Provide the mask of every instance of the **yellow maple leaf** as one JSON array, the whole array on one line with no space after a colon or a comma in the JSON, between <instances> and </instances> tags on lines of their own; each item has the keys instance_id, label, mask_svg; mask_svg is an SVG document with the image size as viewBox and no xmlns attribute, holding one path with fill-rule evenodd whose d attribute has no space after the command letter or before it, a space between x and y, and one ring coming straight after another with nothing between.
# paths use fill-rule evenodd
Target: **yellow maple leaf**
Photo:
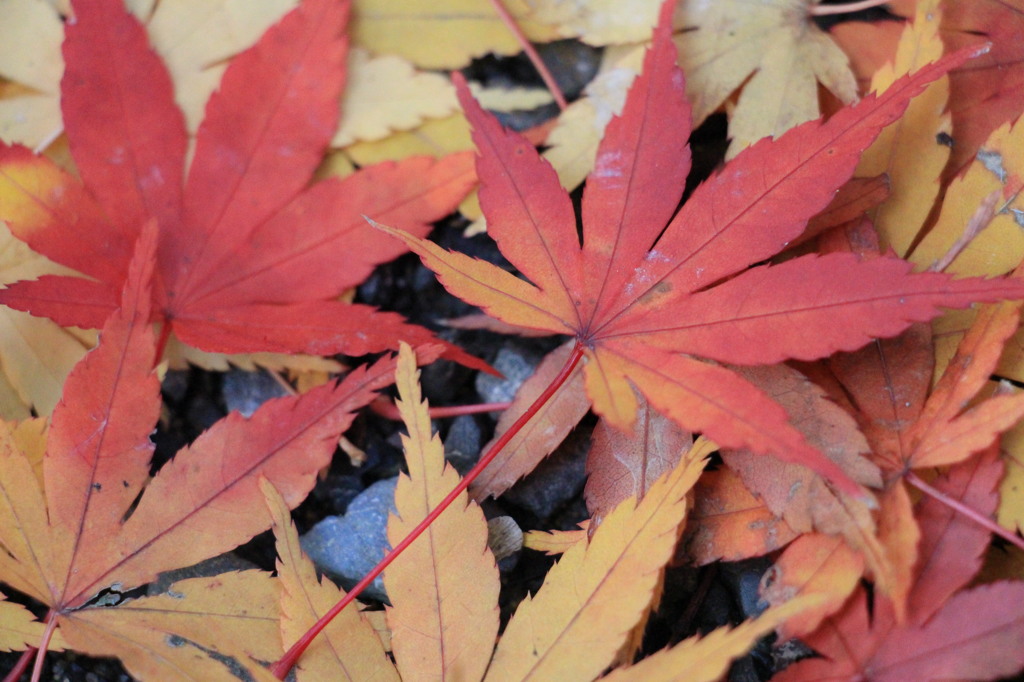
<instances>
[{"instance_id":1,"label":"yellow maple leaf","mask_svg":"<svg viewBox=\"0 0 1024 682\"><path fill-rule=\"evenodd\" d=\"M219 84L228 60L254 43L270 27L298 4L298 0L160 0L152 11L128 5L138 16L148 18L147 30L154 48L166 63L175 84L175 98L185 115L188 131L195 131L203 116L207 100Z\"/></svg>"},{"instance_id":2,"label":"yellow maple leaf","mask_svg":"<svg viewBox=\"0 0 1024 682\"><path fill-rule=\"evenodd\" d=\"M586 539L590 520L586 520L578 524L578 529L543 531L529 531L523 535L524 546L535 551L543 552L550 556L562 554L577 543Z\"/></svg>"},{"instance_id":3,"label":"yellow maple leaf","mask_svg":"<svg viewBox=\"0 0 1024 682\"><path fill-rule=\"evenodd\" d=\"M354 0L352 33L356 43L376 53L397 54L425 69L456 69L466 65L474 58L490 53L509 55L521 52L521 46L510 30L502 21L489 0L438 0L428 3L417 0ZM534 42L548 41L561 37L555 27L533 20L528 0L504 0L505 7L529 39Z\"/></svg>"},{"instance_id":4,"label":"yellow maple leaf","mask_svg":"<svg viewBox=\"0 0 1024 682\"><path fill-rule=\"evenodd\" d=\"M621 113L629 87L641 69L644 52L644 44L607 52L596 76L586 87L582 98L572 103L560 116L547 141L549 147L543 155L554 167L562 184L566 189L571 190L581 184L593 167L598 145L610 120Z\"/></svg>"},{"instance_id":5,"label":"yellow maple leaf","mask_svg":"<svg viewBox=\"0 0 1024 682\"><path fill-rule=\"evenodd\" d=\"M499 622L497 602L500 583L495 560L487 546L488 529L482 511L464 492L384 573L384 583L394 607L388 610L388 622L392 630L392 649L403 680L480 680L488 665ZM400 476L395 492L396 515L389 517L388 538L394 547L459 483L459 475L446 464L440 439L432 434L426 403L422 400L413 351L404 342L400 350L396 380L400 398L397 404L409 434L402 439L409 476Z\"/></svg>"},{"instance_id":6,"label":"yellow maple leaf","mask_svg":"<svg viewBox=\"0 0 1024 682\"><path fill-rule=\"evenodd\" d=\"M803 122L819 117L818 82L847 104L857 100L857 85L846 56L832 40L812 22L811 10L821 0L774 0L752 3L732 1L684 2L677 13L677 26L681 22L685 29L675 38L679 51L679 62L686 74L688 95L693 105L693 124L697 125L722 105L733 92L743 86L729 124L729 134L732 139L727 156L731 158L748 145L766 136L775 136Z\"/></svg>"},{"instance_id":7,"label":"yellow maple leaf","mask_svg":"<svg viewBox=\"0 0 1024 682\"><path fill-rule=\"evenodd\" d=\"M783 605L770 609L754 620L746 622L734 628L723 627L715 630L703 637L694 636L668 649L655 653L632 666L613 671L601 679L610 682L657 682L661 681L712 682L724 676L731 661L744 654L762 637L770 632L787 619L816 604L818 596L808 596L796 599Z\"/></svg>"},{"instance_id":8,"label":"yellow maple leaf","mask_svg":"<svg viewBox=\"0 0 1024 682\"><path fill-rule=\"evenodd\" d=\"M47 319L35 317L5 307L0 310L0 368L14 393L3 401L7 406L0 414L4 418L11 419L28 417L28 408L35 407L38 414L47 416L59 400L65 378L75 364L95 342L95 332L74 332L64 329ZM40 277L49 274L67 274L71 271L34 252L26 245L13 237L5 225L0 222L0 283Z\"/></svg>"},{"instance_id":9,"label":"yellow maple leaf","mask_svg":"<svg viewBox=\"0 0 1024 682\"><path fill-rule=\"evenodd\" d=\"M0 651L22 650L40 641L44 631L44 625L36 619L30 611L19 604L7 601L5 596L0 592Z\"/></svg>"},{"instance_id":10,"label":"yellow maple leaf","mask_svg":"<svg viewBox=\"0 0 1024 682\"><path fill-rule=\"evenodd\" d=\"M230 354L206 352L184 344L172 335L165 350L164 359L170 369L186 369L190 366L196 366L209 371L224 372L234 368L250 371L256 371L263 369L274 371L288 370L302 376L312 373L322 373L337 374L345 368L343 364L333 359L299 354L292 355L273 353Z\"/></svg>"},{"instance_id":11,"label":"yellow maple leaf","mask_svg":"<svg viewBox=\"0 0 1024 682\"><path fill-rule=\"evenodd\" d=\"M63 36L63 26L53 7L35 0L7 0L3 5L4 19L0 24L0 77L7 81L0 90L0 138L34 147L60 129L59 82L63 69L59 46ZM38 50L40 44L53 46L53 49Z\"/></svg>"},{"instance_id":12,"label":"yellow maple leaf","mask_svg":"<svg viewBox=\"0 0 1024 682\"><path fill-rule=\"evenodd\" d=\"M897 122L886 128L864 153L855 175L865 177L886 174L890 184L890 195L879 207L870 213L884 250L889 245L901 256L905 256L924 224L938 195L941 175L951 150L936 139L939 134L951 132L950 115L945 111L949 93L949 78L944 76L932 83L911 102L904 114ZM941 16L938 0L925 0L918 5L913 23L905 28L900 38L894 63L886 65L875 74L871 82L871 91L882 92L900 77L940 58L943 52L943 45L938 33Z\"/></svg>"},{"instance_id":13,"label":"yellow maple leaf","mask_svg":"<svg viewBox=\"0 0 1024 682\"><path fill-rule=\"evenodd\" d=\"M266 574L228 574L172 586L165 596L127 602L118 593L154 581L158 574L220 554L266 528L269 521L259 510L258 478L263 475L284 491L293 507L300 501L333 449L332 443L352 418L352 410L374 398L365 371L355 370L344 382L268 403L247 420L235 414L214 425L150 479L151 433L159 411L159 382L153 369L155 340L149 325L150 290L157 236L154 223L149 223L131 264L122 304L101 331L102 343L72 370L52 419L43 458L43 431L38 421L14 428L0 421L0 580L50 608L49 624L37 646L47 651L54 625L61 644L93 655L118 656L136 676L152 679L226 679L229 672L213 653L234 658L246 666L249 656L266 661L281 653L276 589ZM379 387L390 382L394 365L384 360L372 382ZM265 671L253 669L253 677L266 680Z\"/></svg>"},{"instance_id":14,"label":"yellow maple leaf","mask_svg":"<svg viewBox=\"0 0 1024 682\"><path fill-rule=\"evenodd\" d=\"M249 655L265 659L274 655L278 646L276 592L267 574L252 571L177 582L164 595L137 599L114 608L83 608L63 618L49 645L50 650L71 647L94 656L118 656L133 674L143 679L196 679L182 675L181 670L193 669L204 675L203 679L227 679L228 669L197 647L183 644L177 637L246 662ZM0 551L0 573L7 584L41 601L47 601L52 558L57 552L45 541L48 531L46 508L30 458L21 454L18 444L26 441L30 435L20 428L11 432L4 424L0 442L0 490L4 501L0 505L0 523L6 531L0 541L5 551ZM13 629L23 635L42 634L42 624L27 625L5 606L0 631ZM0 635L7 646L16 646L10 636ZM41 637L22 643L37 645ZM245 600L236 599L239 593L247 594Z\"/></svg>"},{"instance_id":15,"label":"yellow maple leaf","mask_svg":"<svg viewBox=\"0 0 1024 682\"><path fill-rule=\"evenodd\" d=\"M551 92L544 88L526 87L506 87L502 86L486 87L473 82L470 84L470 90L474 97L484 108L494 112L507 112L529 110L555 103Z\"/></svg>"},{"instance_id":16,"label":"yellow maple leaf","mask_svg":"<svg viewBox=\"0 0 1024 682\"><path fill-rule=\"evenodd\" d=\"M686 512L686 496L704 468L705 459L686 456L676 468L657 481L638 504L631 497L608 514L589 542L572 545L548 574L538 594L521 602L497 647L487 680L556 679L593 679L611 663L652 600L662 569L672 555Z\"/></svg>"},{"instance_id":17,"label":"yellow maple leaf","mask_svg":"<svg viewBox=\"0 0 1024 682\"><path fill-rule=\"evenodd\" d=\"M563 35L577 37L590 45L602 46L641 42L649 40L651 27L656 24L661 0L529 0L533 10L532 17L538 21L558 25Z\"/></svg>"},{"instance_id":18,"label":"yellow maple leaf","mask_svg":"<svg viewBox=\"0 0 1024 682\"><path fill-rule=\"evenodd\" d=\"M417 155L428 155L437 158L453 153L473 149L468 122L460 111L445 117L426 120L423 124L411 130L395 132L384 139L358 142L329 154L320 169L326 174L343 176L353 172L356 165L365 166L386 161L393 161ZM460 212L472 221L478 219L481 214L475 190L459 206Z\"/></svg>"},{"instance_id":19,"label":"yellow maple leaf","mask_svg":"<svg viewBox=\"0 0 1024 682\"><path fill-rule=\"evenodd\" d=\"M343 119L332 141L333 147L344 147L356 141L371 141L385 138L393 132L413 129L428 119L445 117L455 112L458 108L453 87L447 77L438 74L417 71L408 61L393 55L373 57L364 49L352 48L348 58L348 77L342 104Z\"/></svg>"},{"instance_id":20,"label":"yellow maple leaf","mask_svg":"<svg viewBox=\"0 0 1024 682\"><path fill-rule=\"evenodd\" d=\"M961 275L999 275L1014 269L1024 257L1024 232L1021 228L1024 200L1020 192L1021 179L1024 175L1024 116L1015 122L1005 124L992 133L979 152L978 157L965 174L950 182L937 222L911 254L910 260L922 267L927 267L941 258L962 236L971 218L986 197L997 191L1002 193L997 205L995 218L946 268L946 272Z\"/></svg>"},{"instance_id":21,"label":"yellow maple leaf","mask_svg":"<svg viewBox=\"0 0 1024 682\"><path fill-rule=\"evenodd\" d=\"M1024 532L1024 423L1005 433L1002 441L1003 455L1006 470L1000 485L1000 503L997 509L997 521L1004 527L1014 532Z\"/></svg>"},{"instance_id":22,"label":"yellow maple leaf","mask_svg":"<svg viewBox=\"0 0 1024 682\"><path fill-rule=\"evenodd\" d=\"M271 682L276 678L252 659L267 660L279 654L277 587L269 574L258 569L183 580L172 584L164 594L127 601L114 608L86 608L60 626L68 647L93 656L116 656L135 677L142 680L183 681L205 680L230 682L239 679L223 661L229 657L256 682ZM209 655L213 651L221 660Z\"/></svg>"},{"instance_id":23,"label":"yellow maple leaf","mask_svg":"<svg viewBox=\"0 0 1024 682\"><path fill-rule=\"evenodd\" d=\"M948 187L937 221L908 258L920 267L928 267L937 262L962 241L968 225L987 197L997 193L997 202L991 222L967 244L944 270L959 275L979 275L996 276L1008 272L1018 266L1024 258L1024 199L1021 195L1021 179L1024 175L1024 116L1013 123L1008 123L993 132L966 173L953 180ZM933 322L936 350L935 378L939 377L976 315L976 311L965 310L947 313ZM1001 376L1017 380L1024 379L1024 334L1019 332L1008 342L997 372Z\"/></svg>"},{"instance_id":24,"label":"yellow maple leaf","mask_svg":"<svg viewBox=\"0 0 1024 682\"><path fill-rule=\"evenodd\" d=\"M459 151L473 148L468 123L460 112L443 118L429 120L417 127L408 131L399 132L381 140L369 142L357 142L332 155L342 154L360 166L364 166L415 155L430 155L436 158Z\"/></svg>"}]
</instances>

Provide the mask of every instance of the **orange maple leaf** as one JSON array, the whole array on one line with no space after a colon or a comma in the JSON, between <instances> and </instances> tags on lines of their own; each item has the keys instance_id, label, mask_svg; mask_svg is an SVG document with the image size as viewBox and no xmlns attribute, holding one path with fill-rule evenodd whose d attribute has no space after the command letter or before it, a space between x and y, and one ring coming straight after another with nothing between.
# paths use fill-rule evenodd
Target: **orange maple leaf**
<instances>
[{"instance_id":1,"label":"orange maple leaf","mask_svg":"<svg viewBox=\"0 0 1024 682\"><path fill-rule=\"evenodd\" d=\"M922 531L921 554L915 569L906 623L899 623L891 601L876 598L872 608L867 590L859 588L840 613L826 620L813 634L802 638L823 656L798 662L775 678L781 682L799 682L815 680L867 680L888 681L950 679L993 679L1016 673L1024 664L1024 650L1019 646L1024 633L1024 617L1019 606L1024 600L1024 583L1002 582L961 590L981 567L981 556L991 540L987 530L933 499L924 500L915 514ZM984 513L992 513L999 497L995 490L1003 470L996 447L974 460L956 465L935 484L944 493Z\"/></svg>"},{"instance_id":2,"label":"orange maple leaf","mask_svg":"<svg viewBox=\"0 0 1024 682\"><path fill-rule=\"evenodd\" d=\"M789 424L785 410L754 385L718 363L751 365L816 358L861 346L874 337L896 335L914 321L932 319L943 307L965 307L976 301L1023 296L1024 288L1017 282L977 279L955 280L939 273L911 274L909 263L892 257L862 261L852 254L809 255L770 266L757 266L799 237L809 219L828 205L836 189L851 176L860 154L882 128L900 117L909 100L929 82L970 57L965 52L948 57L823 122L809 122L776 139L759 141L698 188L677 213L689 166L689 112L670 34L670 2L666 4L642 73L630 90L622 115L609 124L582 199L582 246L571 202L552 169L521 136L505 131L473 101L460 78L455 81L479 151L480 201L499 249L526 279L395 229L381 228L402 239L453 293L509 324L575 336L577 351L586 357L585 382L594 410L618 428L629 428L638 409L634 386L659 410L690 431L701 431L724 447L742 447L810 466L850 493L861 494L858 486Z\"/></svg>"}]
</instances>

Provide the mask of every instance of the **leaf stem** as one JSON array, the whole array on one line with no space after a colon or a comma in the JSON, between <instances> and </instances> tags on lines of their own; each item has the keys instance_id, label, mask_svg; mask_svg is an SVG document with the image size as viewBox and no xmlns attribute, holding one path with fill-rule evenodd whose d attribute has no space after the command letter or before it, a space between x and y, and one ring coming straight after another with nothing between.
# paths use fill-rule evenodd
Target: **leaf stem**
<instances>
[{"instance_id":1,"label":"leaf stem","mask_svg":"<svg viewBox=\"0 0 1024 682\"><path fill-rule=\"evenodd\" d=\"M568 105L564 95L555 79L535 49L504 5L503 0L491 0L492 5L502 21L514 35L525 53L535 68L561 110L565 110Z\"/></svg>"},{"instance_id":2,"label":"leaf stem","mask_svg":"<svg viewBox=\"0 0 1024 682\"><path fill-rule=\"evenodd\" d=\"M435 407L430 407L428 411L430 419L437 419L490 412L503 411L510 407L511 402L488 403ZM373 401L370 405L370 409L376 414L388 419L399 421L401 417L397 407L388 398L381 396Z\"/></svg>"},{"instance_id":3,"label":"leaf stem","mask_svg":"<svg viewBox=\"0 0 1024 682\"><path fill-rule=\"evenodd\" d=\"M862 1L843 4L823 5L819 4L812 7L809 12L811 16L822 16L852 13L872 8L886 5L889 0L860 0Z\"/></svg>"},{"instance_id":4,"label":"leaf stem","mask_svg":"<svg viewBox=\"0 0 1024 682\"><path fill-rule=\"evenodd\" d=\"M964 229L963 233L941 258L930 266L928 270L934 272L942 272L960 255L979 233L991 223L997 213L996 205L1002 193L1002 189L996 189L983 199Z\"/></svg>"},{"instance_id":5,"label":"leaf stem","mask_svg":"<svg viewBox=\"0 0 1024 682\"><path fill-rule=\"evenodd\" d=\"M2 682L17 682L28 667L38 650L34 647L28 647L22 654L13 668L7 673Z\"/></svg>"},{"instance_id":6,"label":"leaf stem","mask_svg":"<svg viewBox=\"0 0 1024 682\"><path fill-rule=\"evenodd\" d=\"M36 654L31 678L31 682L40 682L44 660L57 623L57 614L52 608L47 615L44 633Z\"/></svg>"},{"instance_id":7,"label":"leaf stem","mask_svg":"<svg viewBox=\"0 0 1024 682\"><path fill-rule=\"evenodd\" d=\"M530 406L492 446L457 485L431 512L337 603L291 646L281 659L272 665L270 671L282 681L315 637L350 603L367 587L411 544L434 522L456 498L464 492L474 480L478 477L505 446L558 390L572 374L583 355L583 346L577 341L565 364L555 378Z\"/></svg>"},{"instance_id":8,"label":"leaf stem","mask_svg":"<svg viewBox=\"0 0 1024 682\"><path fill-rule=\"evenodd\" d=\"M919 477L914 471L908 471L905 475L905 480L919 490L958 512L1017 547L1024 550L1024 539L1000 525L991 519L984 516L967 505L932 486Z\"/></svg>"}]
</instances>

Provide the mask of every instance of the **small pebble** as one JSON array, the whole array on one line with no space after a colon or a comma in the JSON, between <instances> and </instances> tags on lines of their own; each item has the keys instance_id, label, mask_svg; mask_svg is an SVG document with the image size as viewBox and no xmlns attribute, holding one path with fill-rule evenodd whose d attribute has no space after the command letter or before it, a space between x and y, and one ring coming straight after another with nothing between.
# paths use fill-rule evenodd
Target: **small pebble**
<instances>
[{"instance_id":1,"label":"small pebble","mask_svg":"<svg viewBox=\"0 0 1024 682\"><path fill-rule=\"evenodd\" d=\"M495 557L500 571L510 571L517 564L518 556L523 546L523 532L513 518L509 516L499 516L488 520L488 545Z\"/></svg>"},{"instance_id":2,"label":"small pebble","mask_svg":"<svg viewBox=\"0 0 1024 682\"><path fill-rule=\"evenodd\" d=\"M394 495L398 477L376 482L352 500L345 515L328 517L316 525L301 538L301 545L316 567L336 580L347 590L353 586L372 569L390 547L386 535L386 527L389 514L394 511ZM363 596L383 601L387 600L382 577L378 577L364 592Z\"/></svg>"},{"instance_id":3,"label":"small pebble","mask_svg":"<svg viewBox=\"0 0 1024 682\"><path fill-rule=\"evenodd\" d=\"M475 384L477 391L483 402L507 402L512 400L522 383L533 374L541 358L536 354L513 345L508 345L499 351L492 366L504 376L498 377L484 373L478 374Z\"/></svg>"},{"instance_id":4,"label":"small pebble","mask_svg":"<svg viewBox=\"0 0 1024 682\"><path fill-rule=\"evenodd\" d=\"M230 411L237 411L246 417L250 417L256 410L260 406L269 399L283 396L288 393L269 373L262 371L253 372L234 369L224 374L222 391L226 407Z\"/></svg>"},{"instance_id":5,"label":"small pebble","mask_svg":"<svg viewBox=\"0 0 1024 682\"><path fill-rule=\"evenodd\" d=\"M480 426L473 415L460 415L452 420L444 441L445 458L461 476L465 475L479 459L482 442L482 434Z\"/></svg>"},{"instance_id":6,"label":"small pebble","mask_svg":"<svg viewBox=\"0 0 1024 682\"><path fill-rule=\"evenodd\" d=\"M586 460L589 447L589 439L581 430L572 433L551 455L542 461L532 472L503 495L502 500L523 508L534 514L539 521L544 522L579 494L584 485L586 477Z\"/></svg>"}]
</instances>

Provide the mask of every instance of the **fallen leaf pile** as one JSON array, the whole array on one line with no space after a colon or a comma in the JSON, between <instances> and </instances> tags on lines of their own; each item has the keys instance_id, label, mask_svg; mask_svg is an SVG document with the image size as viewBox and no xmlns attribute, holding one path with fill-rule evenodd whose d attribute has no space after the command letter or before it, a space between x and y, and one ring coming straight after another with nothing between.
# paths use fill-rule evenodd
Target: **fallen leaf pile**
<instances>
[{"instance_id":1,"label":"fallen leaf pile","mask_svg":"<svg viewBox=\"0 0 1024 682\"><path fill-rule=\"evenodd\" d=\"M1024 671L1024 330L1024 204L1023 4L960 0L903 0L870 8L803 0L737 1L383 0L217 0L200 9L185 0L0 0L0 278L0 655L7 681L42 678L44 661L68 654L115 658L138 680L311 680L719 680L753 647L794 640L799 656L767 665L762 680L994 680ZM385 538L392 547L423 531L382 570L387 600L336 610L349 595L308 558L298 532L324 517L310 491L327 488L340 440L353 481L372 483L378 436L356 416L393 383L405 435ZM463 366L444 376L492 374L502 335L558 336L503 410L476 466L463 479L449 463L419 382L421 366L454 361ZM154 444L176 418L164 373L194 365L209 371L270 368L291 394L218 420L167 459ZM559 98L533 85L468 82L524 49L523 41L601 47L591 80L546 122L515 133L487 111L555 110ZM375 269L411 251L450 294L479 310L439 334L365 301ZM573 494L589 518L571 531L565 519L529 519L501 496L545 475L550 455L583 447L586 477ZM764 562L752 607L725 627L693 623L715 572L743 559ZM444 218L445 231L496 245L493 262L442 246L428 235ZM272 545L277 559L252 568L208 568L240 546ZM467 351L456 341L476 332L495 346ZM419 321L435 317L433 301L418 299ZM496 539L512 526L525 549Z\"/></svg>"}]
</instances>

